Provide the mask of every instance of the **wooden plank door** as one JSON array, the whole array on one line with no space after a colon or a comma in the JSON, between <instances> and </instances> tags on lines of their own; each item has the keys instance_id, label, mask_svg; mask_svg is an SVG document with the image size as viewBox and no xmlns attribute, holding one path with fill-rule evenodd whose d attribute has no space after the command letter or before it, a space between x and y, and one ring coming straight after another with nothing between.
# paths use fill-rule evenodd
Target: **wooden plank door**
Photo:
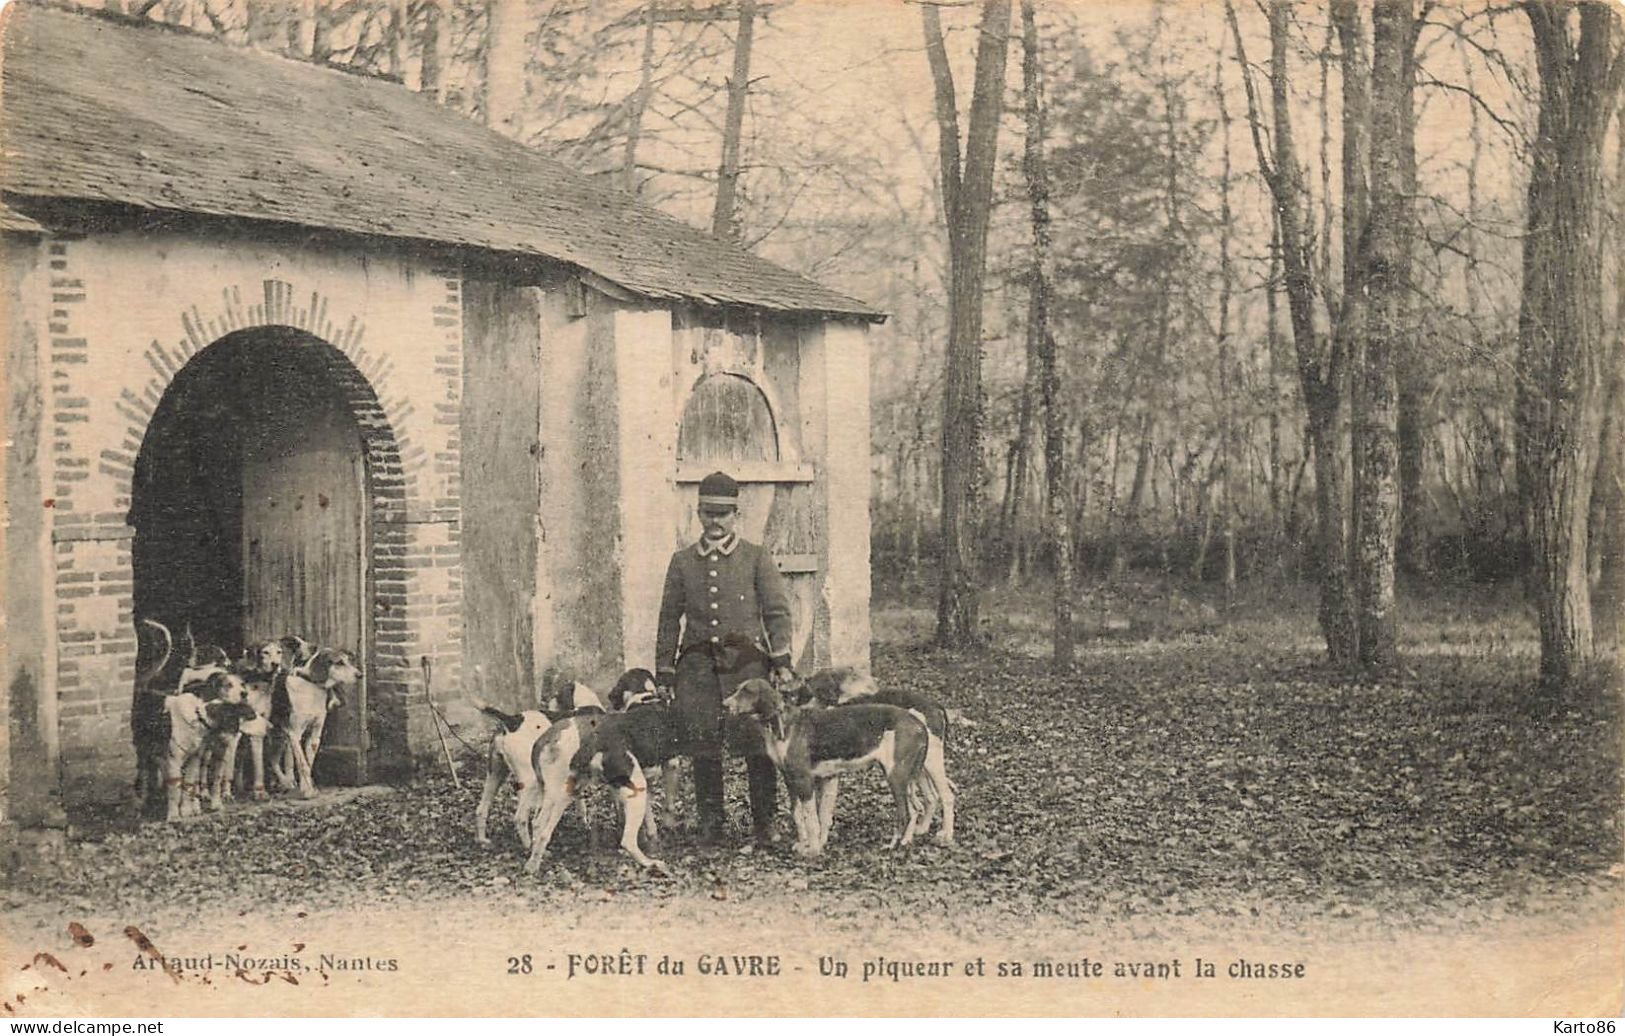
<instances>
[{"instance_id":1,"label":"wooden plank door","mask_svg":"<svg viewBox=\"0 0 1625 1036\"><path fill-rule=\"evenodd\" d=\"M350 650L364 661L367 655L366 574L367 543L365 472L360 434L349 414L340 405L326 406L288 397L260 408L246 436L243 467L243 609L246 638L255 640L295 633L316 644ZM317 783L358 784L366 781L367 733L367 695L364 681L346 696L345 706L329 713L316 767Z\"/></svg>"}]
</instances>

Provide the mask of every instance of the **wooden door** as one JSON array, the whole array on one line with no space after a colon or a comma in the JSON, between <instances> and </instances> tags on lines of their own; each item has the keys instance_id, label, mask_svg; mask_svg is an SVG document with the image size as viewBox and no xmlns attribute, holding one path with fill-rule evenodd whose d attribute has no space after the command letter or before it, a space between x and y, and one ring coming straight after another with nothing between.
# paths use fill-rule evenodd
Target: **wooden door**
<instances>
[{"instance_id":1,"label":"wooden door","mask_svg":"<svg viewBox=\"0 0 1625 1036\"><path fill-rule=\"evenodd\" d=\"M342 404L323 405L291 396L260 406L245 436L243 471L243 611L246 638L257 640L295 633L316 644L350 650L364 661L367 655L366 560L368 556L365 472L360 433ZM318 783L357 784L366 781L367 733L367 696L364 682L346 695L345 706L329 713L315 770Z\"/></svg>"}]
</instances>

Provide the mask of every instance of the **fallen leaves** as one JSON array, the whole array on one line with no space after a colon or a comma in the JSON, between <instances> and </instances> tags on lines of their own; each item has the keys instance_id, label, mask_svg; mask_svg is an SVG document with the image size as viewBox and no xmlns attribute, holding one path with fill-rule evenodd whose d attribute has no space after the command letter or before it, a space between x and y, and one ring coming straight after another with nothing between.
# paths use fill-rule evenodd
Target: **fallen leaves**
<instances>
[{"instance_id":1,"label":"fallen leaves","mask_svg":"<svg viewBox=\"0 0 1625 1036\"><path fill-rule=\"evenodd\" d=\"M112 908L209 901L285 917L306 903L489 898L564 905L627 898L658 904L676 897L723 911L802 909L833 917L907 913L944 917L971 907L1072 918L1208 912L1234 916L1261 899L1331 916L1404 915L1497 896L1514 903L1540 883L1620 879L1619 714L1613 697L1532 711L1533 663L1504 657L1418 656L1405 675L1359 686L1330 679L1299 638L1229 635L1170 635L1156 642L1092 642L1070 673L1055 675L1043 661L1016 653L958 654L914 647L877 651L874 670L882 684L930 694L969 721L950 726L948 766L959 791L959 845L887 851L893 804L879 775L843 779L831 846L820 860L800 860L785 846L769 850L698 849L678 835L679 874L653 881L610 845L593 852L575 810L560 823L539 879L522 876L523 854L508 823L496 822L492 849L472 843L473 810L483 763L466 759L461 790L438 769L386 794L333 795L313 808L246 808L183 825L150 824L72 846L72 863L40 881L35 893ZM744 768L733 761L726 777L733 822L745 824ZM176 883L175 874L232 874L231 883ZM612 809L597 808L599 826L616 824Z\"/></svg>"}]
</instances>

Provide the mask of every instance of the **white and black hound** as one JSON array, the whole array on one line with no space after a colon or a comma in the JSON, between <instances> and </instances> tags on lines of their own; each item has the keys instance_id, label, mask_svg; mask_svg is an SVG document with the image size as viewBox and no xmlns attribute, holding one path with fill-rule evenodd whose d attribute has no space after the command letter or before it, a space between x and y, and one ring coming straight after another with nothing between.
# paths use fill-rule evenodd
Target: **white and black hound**
<instances>
[{"instance_id":1,"label":"white and black hound","mask_svg":"<svg viewBox=\"0 0 1625 1036\"><path fill-rule=\"evenodd\" d=\"M635 668L624 672L607 695L613 715L622 717L615 721L630 743L634 755L647 773L660 772L662 789L661 809L657 812L651 803L645 813L644 830L654 845L659 839L659 826L674 827L678 797L678 767L682 752L676 716L669 701L662 697L651 673L647 669Z\"/></svg>"},{"instance_id":2,"label":"white and black hound","mask_svg":"<svg viewBox=\"0 0 1625 1036\"><path fill-rule=\"evenodd\" d=\"M172 820L200 812L206 788L211 810L218 811L222 806L218 775L223 766L227 741L236 735L241 722L254 714L244 700L244 686L240 678L228 672L216 672L204 680L193 682L188 690L164 698L164 707L170 728L164 768L167 795L166 818Z\"/></svg>"},{"instance_id":3,"label":"white and black hound","mask_svg":"<svg viewBox=\"0 0 1625 1036\"><path fill-rule=\"evenodd\" d=\"M162 649L158 659L138 672L134 682L131 715L132 737L137 759L134 789L137 811L144 811L148 803L155 800L165 781L165 761L171 738L172 724L167 705L169 697L201 685L211 677L226 670L228 660L223 650L210 646L198 646L187 628L188 650L184 657L176 653L173 637L167 625L144 617L137 625L138 637L143 626L154 630L162 637Z\"/></svg>"},{"instance_id":4,"label":"white and black hound","mask_svg":"<svg viewBox=\"0 0 1625 1036\"><path fill-rule=\"evenodd\" d=\"M526 710L517 714L507 713L487 704L477 703L480 711L497 720L502 728L492 738L488 756L487 774L475 815L475 838L477 845L490 845L487 829L489 812L497 790L506 778L512 782L516 796L514 822L521 844L527 848L531 845L530 812L536 777L532 760L532 751L537 740L551 728L553 722L539 710Z\"/></svg>"},{"instance_id":5,"label":"white and black hound","mask_svg":"<svg viewBox=\"0 0 1625 1036\"><path fill-rule=\"evenodd\" d=\"M909 790L920 780L930 736L922 720L906 710L882 704L855 704L835 709L803 710L785 702L779 691L766 680L750 679L722 702L728 713L750 717L761 726L768 755L775 761L792 800L792 815L797 831L796 852L814 857L820 854L827 843L833 818L837 777L841 774L880 765L893 792L897 826L889 847L911 843L921 820Z\"/></svg>"},{"instance_id":6,"label":"white and black hound","mask_svg":"<svg viewBox=\"0 0 1625 1036\"><path fill-rule=\"evenodd\" d=\"M553 832L569 803L587 785L596 781L614 789L623 809L622 847L640 866L662 873L670 873L662 861L648 857L638 845L637 836L648 807L648 780L617 720L625 717L612 714L581 714L560 720L537 740L532 753L532 767L537 777L538 803L531 822L532 845L524 870L534 876L540 868Z\"/></svg>"},{"instance_id":7,"label":"white and black hound","mask_svg":"<svg viewBox=\"0 0 1625 1036\"><path fill-rule=\"evenodd\" d=\"M812 701L823 706L845 706L856 703L891 705L911 712L925 723L930 739L919 787L924 800L923 819L917 834L924 835L934 820L939 806L942 811L942 824L935 840L941 844L950 844L954 841L956 796L954 787L947 775L945 758L949 724L949 711L929 697L909 690L881 689L870 675L850 667L819 669L808 676L795 689L798 703Z\"/></svg>"},{"instance_id":8,"label":"white and black hound","mask_svg":"<svg viewBox=\"0 0 1625 1036\"><path fill-rule=\"evenodd\" d=\"M303 798L312 798L317 793L312 770L320 745L328 712L343 704L342 689L352 686L363 676L362 667L348 651L324 648L315 652L304 666L286 671L273 687L271 722L286 739L294 763L294 782Z\"/></svg>"}]
</instances>

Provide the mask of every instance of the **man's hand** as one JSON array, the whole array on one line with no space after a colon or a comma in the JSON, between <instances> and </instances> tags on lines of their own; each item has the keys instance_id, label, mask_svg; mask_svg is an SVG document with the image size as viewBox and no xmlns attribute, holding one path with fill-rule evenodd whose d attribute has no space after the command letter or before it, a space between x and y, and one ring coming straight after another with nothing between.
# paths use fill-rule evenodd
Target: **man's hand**
<instances>
[{"instance_id":1,"label":"man's hand","mask_svg":"<svg viewBox=\"0 0 1625 1036\"><path fill-rule=\"evenodd\" d=\"M775 666L770 675L771 682L776 686L782 687L790 683L794 678L793 670L787 666Z\"/></svg>"}]
</instances>

